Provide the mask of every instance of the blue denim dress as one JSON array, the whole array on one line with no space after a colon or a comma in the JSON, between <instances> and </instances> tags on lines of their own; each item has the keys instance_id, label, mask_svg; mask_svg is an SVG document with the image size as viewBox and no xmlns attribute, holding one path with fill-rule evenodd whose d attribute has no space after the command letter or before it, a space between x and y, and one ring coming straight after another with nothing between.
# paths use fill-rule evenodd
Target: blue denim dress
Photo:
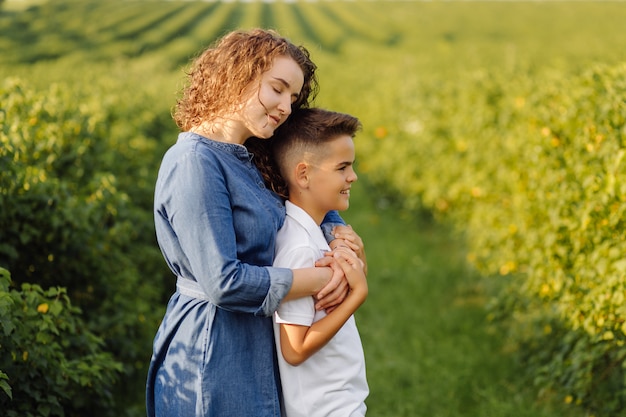
<instances>
[{"instance_id":1,"label":"blue denim dress","mask_svg":"<svg viewBox=\"0 0 626 417\"><path fill-rule=\"evenodd\" d=\"M192 133L180 133L177 143L168 150L163 159L156 184L154 204L157 240L167 263L177 278L177 289L168 303L165 315L154 340L153 351L147 382L147 416L188 417L208 416L231 417L277 417L281 416L280 383L273 334L272 315L291 286L292 272L288 269L272 267L276 233L284 221L285 209L280 198L267 189L246 148L241 145L212 141ZM326 226L342 222L337 213L333 213Z\"/></svg>"}]
</instances>

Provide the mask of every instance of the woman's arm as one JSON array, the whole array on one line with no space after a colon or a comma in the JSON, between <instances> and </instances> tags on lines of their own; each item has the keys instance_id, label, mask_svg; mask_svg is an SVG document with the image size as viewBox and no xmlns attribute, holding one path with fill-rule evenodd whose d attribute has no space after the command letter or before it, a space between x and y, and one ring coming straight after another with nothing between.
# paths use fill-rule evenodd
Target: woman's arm
<instances>
[{"instance_id":1,"label":"woman's arm","mask_svg":"<svg viewBox=\"0 0 626 417\"><path fill-rule=\"evenodd\" d=\"M302 363L326 344L341 328L356 310L360 307L367 297L368 291L367 283L361 262L353 252L345 249L339 249L333 253L333 257L347 277L350 287L350 292L344 301L325 317L309 326L305 326L289 324L280 324L280 345L283 356L289 364L296 366Z\"/></svg>"},{"instance_id":2,"label":"woman's arm","mask_svg":"<svg viewBox=\"0 0 626 417\"><path fill-rule=\"evenodd\" d=\"M287 301L307 296L313 296L317 294L334 278L335 280L335 286L339 284L339 281L342 281L343 275L336 277L333 271L330 267L312 267L310 268L292 269L293 275L292 285L284 300Z\"/></svg>"},{"instance_id":3,"label":"woman's arm","mask_svg":"<svg viewBox=\"0 0 626 417\"><path fill-rule=\"evenodd\" d=\"M269 213L246 211L233 212L233 198L246 202L242 187L231 189L220 157L207 147L192 141L185 141L174 146L164 158L155 190L155 218L159 245L175 275L198 282L212 303L226 310L267 316L272 315L292 285L292 270L285 268L274 268L266 266L272 263L273 249L267 249L267 253L260 252L260 248L276 233L276 222L272 221ZM253 224L253 230L249 230L247 224ZM236 238L244 234L248 239Z\"/></svg>"}]
</instances>

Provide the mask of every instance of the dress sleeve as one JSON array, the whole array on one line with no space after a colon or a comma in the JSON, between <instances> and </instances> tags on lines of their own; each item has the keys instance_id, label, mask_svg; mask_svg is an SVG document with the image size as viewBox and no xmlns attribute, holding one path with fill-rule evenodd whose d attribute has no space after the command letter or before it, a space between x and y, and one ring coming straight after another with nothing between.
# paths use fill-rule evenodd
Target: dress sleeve
<instances>
[{"instance_id":1,"label":"dress sleeve","mask_svg":"<svg viewBox=\"0 0 626 417\"><path fill-rule=\"evenodd\" d=\"M162 232L159 241L168 263L177 275L194 280L199 283L211 303L226 310L265 316L271 316L291 286L293 274L289 269L247 264L239 260L231 200L224 173L217 159L197 152L188 152L180 158L157 184L155 196L155 211L167 232ZM275 232L275 225L269 223L259 224L257 232L266 236Z\"/></svg>"},{"instance_id":2,"label":"dress sleeve","mask_svg":"<svg viewBox=\"0 0 626 417\"><path fill-rule=\"evenodd\" d=\"M335 239L331 232L332 232L333 227L340 225L345 225L345 221L341 217L337 211L333 210L333 211L328 212L322 222L321 227L327 242L328 243Z\"/></svg>"}]
</instances>

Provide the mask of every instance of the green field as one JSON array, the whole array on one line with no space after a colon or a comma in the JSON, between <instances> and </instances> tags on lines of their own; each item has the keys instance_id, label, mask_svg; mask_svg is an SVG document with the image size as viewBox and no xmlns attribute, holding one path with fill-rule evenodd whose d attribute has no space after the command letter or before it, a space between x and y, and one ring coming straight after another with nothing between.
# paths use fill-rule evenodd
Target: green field
<instances>
[{"instance_id":1,"label":"green field","mask_svg":"<svg viewBox=\"0 0 626 417\"><path fill-rule=\"evenodd\" d=\"M579 174L572 132L585 131L596 142L579 145L586 158L606 137L619 139L626 131L618 115L624 113L622 65L626 62L626 8L622 2L340 1L253 2L44 0L0 2L0 173L0 267L9 269L15 282L67 287L73 304L82 308L85 327L103 340L101 344L89 340L90 352L107 352L122 365L122 373L106 358L85 368L55 368L16 345L0 339L0 388L15 380L9 369L23 369L23 393L16 384L12 404L0 389L0 408L24 404L7 415L77 415L96 406L96 416L143 415L143 383L152 338L173 283L153 240L151 197L160 157L177 132L169 114L190 59L213 40L233 28L270 27L308 48L319 67L321 90L316 104L359 116L365 128L357 137L358 182L347 218L365 239L369 263L371 295L357 316L365 348L371 392L368 416L495 417L617 416L626 409L623 373L604 379L610 369L623 369L622 336L615 332L619 349L599 368L596 362L575 363L575 371L559 371L545 358L556 357L564 367L573 365L557 321L527 323L521 331L494 323L490 300L505 291L512 315L523 301L504 284L515 283L501 259L491 259L485 253L516 254L516 240L501 242L487 234L493 230L512 230L519 218L499 209L525 197L503 197L489 187L525 175L506 172L518 156L553 163L549 158L560 143L572 144L555 157L564 164L557 181ZM77 379L59 408L45 387ZM594 120L594 91L605 85L611 99L597 99L607 126ZM556 185L543 202L548 207L577 207L577 200L558 200ZM552 350L541 351L540 339L523 339L536 330L542 334L553 330ZM467 215L486 190L492 192L479 202L494 214L492 218ZM79 329L63 327L72 334L69 352L84 355ZM101 387L95 399L76 401L76 392ZM621 326L621 311L613 308L602 320ZM0 318L17 321L4 301L0 290ZM546 151L531 135L543 131L551 144ZM620 192L607 204L613 214L624 200ZM603 209L597 202L587 210L592 223ZM39 395L46 406L37 411L29 406ZM529 169L538 184L551 178ZM535 219L537 231L555 216ZM588 350L600 351L606 346L595 341ZM618 232L625 222L608 219ZM591 380L592 389L580 382L580 374ZM562 242L567 224L553 239ZM622 292L622 275L612 289ZM44 302L33 298L30 302L38 309ZM605 398L618 398L602 409ZM589 315L595 326L601 318Z\"/></svg>"},{"instance_id":2,"label":"green field","mask_svg":"<svg viewBox=\"0 0 626 417\"><path fill-rule=\"evenodd\" d=\"M532 378L524 374L522 365L510 355L508 343L496 327L488 325L485 309L493 284L481 277L466 264L464 247L447 228L432 224L428 219L414 216L385 206L384 202L375 199L364 181L359 180L353 187L351 206L345 217L365 238L368 256L370 296L356 316L365 349L368 378L371 390L368 415L384 417L408 416L457 417L463 416L498 417L581 417L587 415L557 394L546 393L539 400L532 386Z\"/></svg>"}]
</instances>

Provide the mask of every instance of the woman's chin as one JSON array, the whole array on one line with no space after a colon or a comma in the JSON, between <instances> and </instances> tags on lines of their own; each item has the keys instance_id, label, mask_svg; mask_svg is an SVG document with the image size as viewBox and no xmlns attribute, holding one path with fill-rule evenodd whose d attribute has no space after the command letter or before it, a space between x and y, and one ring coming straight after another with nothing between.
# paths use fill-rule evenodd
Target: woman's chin
<instances>
[{"instance_id":1,"label":"woman's chin","mask_svg":"<svg viewBox=\"0 0 626 417\"><path fill-rule=\"evenodd\" d=\"M274 133L274 130L272 129L263 129L263 130L256 132L255 137L259 138L260 139L268 139L272 137Z\"/></svg>"}]
</instances>

